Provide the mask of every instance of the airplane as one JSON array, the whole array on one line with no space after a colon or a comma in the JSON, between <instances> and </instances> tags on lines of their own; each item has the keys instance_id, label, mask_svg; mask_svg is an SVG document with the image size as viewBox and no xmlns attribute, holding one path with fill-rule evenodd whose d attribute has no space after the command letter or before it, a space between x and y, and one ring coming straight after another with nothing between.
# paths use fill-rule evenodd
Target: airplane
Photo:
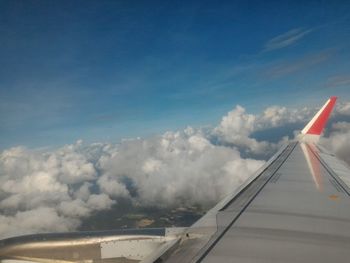
<instances>
[{"instance_id":1,"label":"airplane","mask_svg":"<svg viewBox=\"0 0 350 263\"><path fill-rule=\"evenodd\" d=\"M39 234L8 238L0 241L0 261L5 262L108 262L139 262L144 263L159 262L201 262L205 263L240 262L246 263L297 262L350 262L350 168L317 143L338 98L331 97L304 128L296 139L283 147L261 168L190 227L127 229L106 231Z\"/></svg>"}]
</instances>

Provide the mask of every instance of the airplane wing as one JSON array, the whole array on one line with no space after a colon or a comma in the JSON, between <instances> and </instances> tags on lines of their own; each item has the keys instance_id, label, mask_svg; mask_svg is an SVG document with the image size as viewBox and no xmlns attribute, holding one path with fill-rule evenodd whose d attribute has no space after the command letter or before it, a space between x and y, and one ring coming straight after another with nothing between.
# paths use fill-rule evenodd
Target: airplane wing
<instances>
[{"instance_id":1,"label":"airplane wing","mask_svg":"<svg viewBox=\"0 0 350 263\"><path fill-rule=\"evenodd\" d=\"M316 143L336 102L336 97L331 97L304 129L298 139L283 147L261 168L242 185L214 207L189 228L175 228L120 230L101 232L85 232L53 234L42 234L11 238L0 241L0 258L4 261L15 261L47 262L51 261L82 262L200 262L206 263L237 262L251 263L292 262L348 262L350 254L350 168Z\"/></svg>"}]
</instances>

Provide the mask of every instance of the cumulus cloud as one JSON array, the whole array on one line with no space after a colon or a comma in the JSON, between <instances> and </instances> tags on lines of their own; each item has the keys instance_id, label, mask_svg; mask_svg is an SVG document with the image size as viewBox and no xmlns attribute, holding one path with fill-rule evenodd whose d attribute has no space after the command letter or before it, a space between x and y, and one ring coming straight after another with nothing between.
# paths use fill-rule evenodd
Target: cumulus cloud
<instances>
[{"instance_id":1,"label":"cumulus cloud","mask_svg":"<svg viewBox=\"0 0 350 263\"><path fill-rule=\"evenodd\" d=\"M260 154L265 151L270 146L266 141L258 142L256 139L249 137L256 128L258 120L256 116L246 113L244 108L238 105L234 110L229 112L228 115L223 117L221 122L219 126L215 129L215 133L216 133L221 142L227 142L236 145L240 147L245 147L254 153Z\"/></svg>"},{"instance_id":2,"label":"cumulus cloud","mask_svg":"<svg viewBox=\"0 0 350 263\"><path fill-rule=\"evenodd\" d=\"M338 103L335 110L336 110L336 114L340 115L349 116L350 116L350 102L341 102L339 103Z\"/></svg>"},{"instance_id":3,"label":"cumulus cloud","mask_svg":"<svg viewBox=\"0 0 350 263\"><path fill-rule=\"evenodd\" d=\"M81 141L53 150L32 150L21 146L7 149L0 153L0 237L29 233L74 230L80 225L82 220L101 210L106 210L118 205L119 198L127 198L137 205L148 206L172 207L198 204L210 206L240 185L243 181L266 162L255 157L259 154L266 157L266 153L272 153L283 143L287 142L288 138L281 135L278 143L256 139L253 134L258 131L263 131L293 123L305 123L316 110L307 108L296 110L275 106L270 107L258 115L247 113L243 107L238 106L226 114L217 126L211 129L197 129L189 127L182 131L170 132L144 139L128 139L116 144L110 143L97 143L86 145ZM324 140L324 145L330 145L340 157L348 161L349 135L350 123L335 123L329 138ZM339 105L335 114L348 114L348 103Z\"/></svg>"},{"instance_id":4,"label":"cumulus cloud","mask_svg":"<svg viewBox=\"0 0 350 263\"><path fill-rule=\"evenodd\" d=\"M348 122L337 122L332 125L332 130L328 137L322 139L321 143L332 152L339 158L343 160L350 166L350 123Z\"/></svg>"},{"instance_id":5,"label":"cumulus cloud","mask_svg":"<svg viewBox=\"0 0 350 263\"><path fill-rule=\"evenodd\" d=\"M288 141L288 137L281 136L279 143L272 143L268 141L259 141L252 136L256 132L284 126L285 124L302 123L308 120L314 112L313 109L306 108L298 109L288 109L284 107L276 106L272 106L265 109L262 114L256 115L246 113L246 110L242 107L238 105L238 106L223 117L219 125L214 130L213 134L220 143L232 145L239 147L243 151L249 154L260 155L267 157L283 144Z\"/></svg>"},{"instance_id":6,"label":"cumulus cloud","mask_svg":"<svg viewBox=\"0 0 350 263\"><path fill-rule=\"evenodd\" d=\"M307 108L306 107L299 109L289 109L285 107L277 106L272 106L265 109L262 114L258 118L257 129L263 129L277 127L282 126L289 123L298 123L307 121L313 114L313 109Z\"/></svg>"},{"instance_id":7,"label":"cumulus cloud","mask_svg":"<svg viewBox=\"0 0 350 263\"><path fill-rule=\"evenodd\" d=\"M24 233L31 232L72 230L78 226L80 221L77 218L90 215L93 211L110 208L114 201L104 194L100 195L92 195L89 189L97 179L98 173L93 161L88 159L88 154L82 151L82 146L80 141L75 144L66 146L51 152L42 152L34 150L30 150L23 147L17 147L5 150L0 155L0 209L2 216L0 222L0 234L3 235L14 232L10 229L18 229ZM30 221L37 221L39 224L26 224ZM44 225L39 223L44 220L46 220ZM23 228L27 225L28 227L26 232ZM18 224L18 220L22 220L21 224ZM16 228L16 224L23 227ZM55 227L57 222L60 226Z\"/></svg>"},{"instance_id":8,"label":"cumulus cloud","mask_svg":"<svg viewBox=\"0 0 350 263\"><path fill-rule=\"evenodd\" d=\"M79 224L79 220L62 216L58 214L57 210L55 208L45 207L40 207L30 210L22 211L18 211L15 215L11 216L4 215L0 215L0 225L1 237L5 237L9 236L20 235L38 232L47 232L48 230L60 232L71 231L77 228Z\"/></svg>"},{"instance_id":9,"label":"cumulus cloud","mask_svg":"<svg viewBox=\"0 0 350 263\"><path fill-rule=\"evenodd\" d=\"M0 235L3 237L11 235L38 232L74 230L80 223L82 218L89 217L93 212L109 209L117 203L118 198L128 198L141 205L171 206L202 203L212 204L243 182L243 180L262 165L264 161L242 158L237 149L212 144L200 130L189 128L180 132L168 132L162 135L146 139L125 140L119 144L100 144L84 145L80 142L51 151L39 151L18 147L7 149L0 154L0 194L1 198L0 209L2 215L0 219ZM130 193L130 183L136 189L136 193Z\"/></svg>"},{"instance_id":10,"label":"cumulus cloud","mask_svg":"<svg viewBox=\"0 0 350 263\"><path fill-rule=\"evenodd\" d=\"M143 204L155 204L170 205L186 203L190 202L194 203L213 202L217 200L243 180L255 170L264 163L261 161L241 158L240 154L237 150L221 146L215 146L199 132L192 129L187 129L182 132L168 132L158 137L148 140L140 140L128 141L123 144L121 148L120 154L115 155L109 164L101 169L111 171L109 177L115 180L127 174L137 188L138 201ZM240 169L232 170L228 169L228 164L233 161L241 163ZM133 156L132 161L128 160L129 156Z\"/></svg>"}]
</instances>

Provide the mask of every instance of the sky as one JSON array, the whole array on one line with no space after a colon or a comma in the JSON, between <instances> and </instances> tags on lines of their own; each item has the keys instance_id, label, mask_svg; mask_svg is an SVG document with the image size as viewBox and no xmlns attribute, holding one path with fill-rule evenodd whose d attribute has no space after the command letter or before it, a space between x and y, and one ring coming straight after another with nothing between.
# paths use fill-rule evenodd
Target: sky
<instances>
[{"instance_id":1,"label":"sky","mask_svg":"<svg viewBox=\"0 0 350 263\"><path fill-rule=\"evenodd\" d=\"M79 139L89 142L100 141L118 141L125 138L145 137L171 130L181 130L189 125L197 127L218 125L222 116L239 104L254 114L258 114L271 105L279 105L297 108L306 106L313 107L320 105L331 95L338 95L342 101L349 101L350 67L350 1L130 1L0 1L0 128L0 150L19 145L33 148L57 146L73 143Z\"/></svg>"},{"instance_id":2,"label":"sky","mask_svg":"<svg viewBox=\"0 0 350 263\"><path fill-rule=\"evenodd\" d=\"M102 210L111 218L114 211L122 209L118 202L122 199L128 200L134 207L182 208L198 205L208 208L238 187L284 144L291 141L329 96L336 95L339 101L320 144L350 165L350 50L350 1L344 1L73 1L0 1L0 159L0 238L30 233L76 231L92 216L99 216Z\"/></svg>"}]
</instances>

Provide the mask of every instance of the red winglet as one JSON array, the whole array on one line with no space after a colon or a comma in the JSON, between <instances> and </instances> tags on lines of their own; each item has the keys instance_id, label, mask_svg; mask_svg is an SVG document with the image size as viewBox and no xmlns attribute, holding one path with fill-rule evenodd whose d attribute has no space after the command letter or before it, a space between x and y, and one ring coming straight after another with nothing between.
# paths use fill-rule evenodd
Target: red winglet
<instances>
[{"instance_id":1,"label":"red winglet","mask_svg":"<svg viewBox=\"0 0 350 263\"><path fill-rule=\"evenodd\" d=\"M334 96L332 97L331 97L319 111L313 118L305 127L302 131L302 134L306 134L319 135L321 134L333 109L337 99L338 98Z\"/></svg>"}]
</instances>

